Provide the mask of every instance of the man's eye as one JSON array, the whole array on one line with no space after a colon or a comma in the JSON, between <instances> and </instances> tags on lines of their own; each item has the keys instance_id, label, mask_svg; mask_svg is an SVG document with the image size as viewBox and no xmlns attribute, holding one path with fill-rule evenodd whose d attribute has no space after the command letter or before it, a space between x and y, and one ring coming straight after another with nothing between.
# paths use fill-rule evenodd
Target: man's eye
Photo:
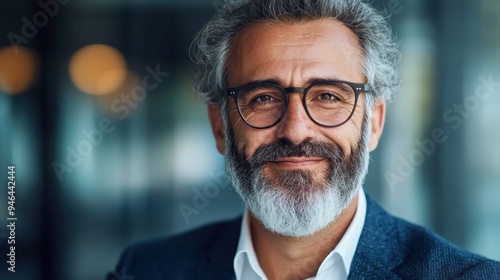
<instances>
[{"instance_id":1,"label":"man's eye","mask_svg":"<svg viewBox=\"0 0 500 280\"><path fill-rule=\"evenodd\" d=\"M329 93L324 93L318 96L319 101L320 100L327 101L338 101L339 99L336 95Z\"/></svg>"},{"instance_id":2,"label":"man's eye","mask_svg":"<svg viewBox=\"0 0 500 280\"><path fill-rule=\"evenodd\" d=\"M270 96L268 95L259 95L261 96L256 96L258 97L253 98L252 102L266 102L271 101L274 99Z\"/></svg>"}]
</instances>

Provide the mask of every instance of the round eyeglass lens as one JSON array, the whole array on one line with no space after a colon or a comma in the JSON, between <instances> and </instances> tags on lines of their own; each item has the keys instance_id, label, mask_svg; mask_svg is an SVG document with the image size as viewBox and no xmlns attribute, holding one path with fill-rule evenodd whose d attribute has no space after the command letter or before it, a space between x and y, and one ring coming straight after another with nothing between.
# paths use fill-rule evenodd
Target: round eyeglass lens
<instances>
[{"instance_id":1,"label":"round eyeglass lens","mask_svg":"<svg viewBox=\"0 0 500 280\"><path fill-rule=\"evenodd\" d=\"M348 84L341 82L331 82L327 83L317 84L309 88L305 98L305 101L307 109L311 118L321 125L330 126L334 126L339 125L347 121L354 111L356 103L356 95L354 89Z\"/></svg>"},{"instance_id":2,"label":"round eyeglass lens","mask_svg":"<svg viewBox=\"0 0 500 280\"><path fill-rule=\"evenodd\" d=\"M281 88L271 85L258 85L256 86L251 86L241 89L238 95L238 107L242 116L246 122L255 127L267 127L277 122L282 115L285 109L285 94Z\"/></svg>"}]
</instances>

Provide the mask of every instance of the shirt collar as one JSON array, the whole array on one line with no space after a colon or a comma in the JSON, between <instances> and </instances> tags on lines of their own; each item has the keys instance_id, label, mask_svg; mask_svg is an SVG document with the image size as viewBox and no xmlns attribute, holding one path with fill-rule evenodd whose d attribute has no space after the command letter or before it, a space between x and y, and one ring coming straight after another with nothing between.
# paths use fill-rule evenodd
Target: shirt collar
<instances>
[{"instance_id":1,"label":"shirt collar","mask_svg":"<svg viewBox=\"0 0 500 280\"><path fill-rule=\"evenodd\" d=\"M356 212L351 223L342 238L334 249L325 259L320 266L317 275L327 272L336 263L340 261L345 271L345 275L349 274L350 268L359 239L364 225L366 213L366 199L364 191L361 187L358 196L358 203ZM239 241L236 254L233 261L233 265L237 279L267 279L258 262L254 249L251 237L249 221L249 214L247 209L244 214L242 221Z\"/></svg>"},{"instance_id":2,"label":"shirt collar","mask_svg":"<svg viewBox=\"0 0 500 280\"><path fill-rule=\"evenodd\" d=\"M244 213L242 221L239 241L236 254L234 258L233 264L237 280L242 279L266 279L265 275L260 266L257 259L254 249L251 237L249 221L249 215L248 210Z\"/></svg>"},{"instance_id":3,"label":"shirt collar","mask_svg":"<svg viewBox=\"0 0 500 280\"><path fill-rule=\"evenodd\" d=\"M361 188L358 195L358 202L357 209L352 221L345 233L337 245L331 253L327 257L323 263L330 258L336 253L339 254L343 262L346 273L348 275L358 242L364 225L366 213L366 199L365 194L362 188ZM321 265L318 273L320 272L322 268L321 269Z\"/></svg>"}]
</instances>

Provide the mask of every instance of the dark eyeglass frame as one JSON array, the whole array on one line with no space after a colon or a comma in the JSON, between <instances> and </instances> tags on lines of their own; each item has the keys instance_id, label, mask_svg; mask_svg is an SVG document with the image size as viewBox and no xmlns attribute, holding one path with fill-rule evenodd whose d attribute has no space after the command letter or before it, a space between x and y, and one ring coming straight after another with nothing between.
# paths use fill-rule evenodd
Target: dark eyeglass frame
<instances>
[{"instance_id":1,"label":"dark eyeglass frame","mask_svg":"<svg viewBox=\"0 0 500 280\"><path fill-rule=\"evenodd\" d=\"M296 92L302 93L303 96L302 101L304 109L311 120L318 125L331 128L340 126L348 122L353 115L357 106L359 94L370 92L371 88L368 84L356 83L340 80L321 80L310 84L307 88L295 87L284 88L278 84L269 82L254 82L232 88L227 88L225 91L226 95L233 97L240 116L246 124L253 128L262 129L270 128L280 122L285 115L287 110L289 101L288 94ZM332 125L326 125L318 122L312 117L306 104L307 93L312 87L323 84L330 84L332 83L343 83L349 85L353 90L355 94L355 102L351 113L347 119L340 124ZM242 90L258 86L272 86L281 90L285 97L285 105L280 117L273 123L267 126L261 127L250 124L244 117L238 103L238 96L241 91Z\"/></svg>"}]
</instances>

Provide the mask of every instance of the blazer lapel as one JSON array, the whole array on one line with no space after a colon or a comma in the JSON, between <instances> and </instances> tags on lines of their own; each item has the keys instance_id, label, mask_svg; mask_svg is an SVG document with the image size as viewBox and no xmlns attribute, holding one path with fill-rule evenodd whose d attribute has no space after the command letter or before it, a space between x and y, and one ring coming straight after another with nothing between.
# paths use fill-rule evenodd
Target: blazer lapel
<instances>
[{"instance_id":1,"label":"blazer lapel","mask_svg":"<svg viewBox=\"0 0 500 280\"><path fill-rule=\"evenodd\" d=\"M392 270L403 262L403 253L404 249L399 243L399 229L395 219L386 212L370 197L366 194L367 202L367 210L364 227L358 243L350 270L349 279L400 279Z\"/></svg>"},{"instance_id":2,"label":"blazer lapel","mask_svg":"<svg viewBox=\"0 0 500 280\"><path fill-rule=\"evenodd\" d=\"M225 227L220 229L220 232L217 236L207 254L206 262L198 267L198 279L235 279L233 264L233 260L236 253L241 227L242 217L240 217L230 223Z\"/></svg>"}]
</instances>

